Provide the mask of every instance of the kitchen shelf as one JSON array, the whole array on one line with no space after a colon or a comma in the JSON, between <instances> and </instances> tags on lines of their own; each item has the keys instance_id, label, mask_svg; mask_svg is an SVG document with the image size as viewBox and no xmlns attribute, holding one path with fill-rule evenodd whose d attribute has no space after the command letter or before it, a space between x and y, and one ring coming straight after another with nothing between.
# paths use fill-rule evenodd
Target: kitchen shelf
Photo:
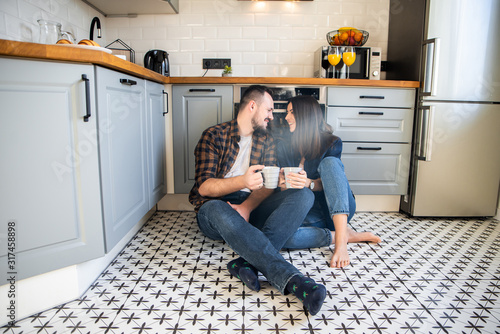
<instances>
[{"instance_id":1,"label":"kitchen shelf","mask_svg":"<svg viewBox=\"0 0 500 334\"><path fill-rule=\"evenodd\" d=\"M124 16L133 17L140 14L179 14L179 0L143 0L139 1L135 0L81 0L107 17L120 17Z\"/></svg>"}]
</instances>

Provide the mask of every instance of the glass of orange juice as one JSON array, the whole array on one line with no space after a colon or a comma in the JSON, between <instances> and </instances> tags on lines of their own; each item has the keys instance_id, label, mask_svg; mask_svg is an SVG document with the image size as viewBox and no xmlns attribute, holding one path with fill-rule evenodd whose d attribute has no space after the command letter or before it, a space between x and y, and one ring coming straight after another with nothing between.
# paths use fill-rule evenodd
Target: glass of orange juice
<instances>
[{"instance_id":1,"label":"glass of orange juice","mask_svg":"<svg viewBox=\"0 0 500 334\"><path fill-rule=\"evenodd\" d=\"M337 65L340 61L341 59L341 55L340 48L336 46L330 46L328 52L328 59L329 63L333 66Z\"/></svg>"},{"instance_id":2,"label":"glass of orange juice","mask_svg":"<svg viewBox=\"0 0 500 334\"><path fill-rule=\"evenodd\" d=\"M347 78L349 78L349 68L355 61L356 57L356 53L354 47L348 46L349 47L345 47L343 52L342 54L342 58L344 63L347 67Z\"/></svg>"}]
</instances>

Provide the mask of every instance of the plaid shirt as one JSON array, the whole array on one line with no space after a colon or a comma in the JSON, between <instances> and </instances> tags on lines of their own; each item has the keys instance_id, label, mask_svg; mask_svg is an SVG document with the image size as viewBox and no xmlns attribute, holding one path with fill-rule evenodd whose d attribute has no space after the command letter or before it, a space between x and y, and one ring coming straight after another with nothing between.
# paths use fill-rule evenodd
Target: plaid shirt
<instances>
[{"instance_id":1,"label":"plaid shirt","mask_svg":"<svg viewBox=\"0 0 500 334\"><path fill-rule=\"evenodd\" d=\"M212 178L222 178L229 172L235 161L239 151L239 147L238 143L240 139L239 130L236 119L211 127L204 131L195 149L195 183L189 195L189 202L195 206L196 213L204 202L214 198L203 197L199 193L199 187L205 181ZM254 133L252 139L252 145L250 159L250 165L257 165L276 166L277 164L274 139L268 134L258 134Z\"/></svg>"}]
</instances>

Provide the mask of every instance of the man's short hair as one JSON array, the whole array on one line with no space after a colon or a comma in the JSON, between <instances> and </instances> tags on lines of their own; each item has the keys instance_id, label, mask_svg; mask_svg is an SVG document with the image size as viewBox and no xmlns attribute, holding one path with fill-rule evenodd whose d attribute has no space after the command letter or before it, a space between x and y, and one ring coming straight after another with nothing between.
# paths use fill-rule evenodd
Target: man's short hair
<instances>
[{"instance_id":1,"label":"man's short hair","mask_svg":"<svg viewBox=\"0 0 500 334\"><path fill-rule=\"evenodd\" d=\"M272 92L268 87L261 85L253 85L249 87L248 87L243 94L243 95L240 100L239 109L240 112L252 100L257 102L257 104L260 104L266 92L267 93L272 97Z\"/></svg>"}]
</instances>

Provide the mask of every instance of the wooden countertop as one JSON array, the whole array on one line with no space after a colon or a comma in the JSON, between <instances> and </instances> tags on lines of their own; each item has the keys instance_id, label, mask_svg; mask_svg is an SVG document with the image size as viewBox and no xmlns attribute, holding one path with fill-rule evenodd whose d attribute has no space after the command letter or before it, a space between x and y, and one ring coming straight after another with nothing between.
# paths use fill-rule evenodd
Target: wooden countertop
<instances>
[{"instance_id":1,"label":"wooden countertop","mask_svg":"<svg viewBox=\"0 0 500 334\"><path fill-rule=\"evenodd\" d=\"M5 40L0 40L0 55L7 56L39 59L44 60L52 60L94 64L98 65L140 77L162 83L169 83L168 78L155 72L102 51L83 48L72 47L60 45L51 45Z\"/></svg>"},{"instance_id":2,"label":"wooden countertop","mask_svg":"<svg viewBox=\"0 0 500 334\"><path fill-rule=\"evenodd\" d=\"M293 78L295 77L166 77L143 67L102 51L83 48L70 47L61 45L50 45L6 40L0 39L0 56L5 56L74 62L94 64L165 84L251 84L312 85L321 85L328 86L332 85L353 86L378 87L407 88L419 88L419 81L375 80L347 79Z\"/></svg>"},{"instance_id":3,"label":"wooden countertop","mask_svg":"<svg viewBox=\"0 0 500 334\"><path fill-rule=\"evenodd\" d=\"M288 77L170 77L170 83L181 84L259 84L268 85L272 84L287 85L310 85L333 86L354 86L377 87L406 88L419 88L419 81L374 80L354 79L339 79Z\"/></svg>"}]
</instances>

